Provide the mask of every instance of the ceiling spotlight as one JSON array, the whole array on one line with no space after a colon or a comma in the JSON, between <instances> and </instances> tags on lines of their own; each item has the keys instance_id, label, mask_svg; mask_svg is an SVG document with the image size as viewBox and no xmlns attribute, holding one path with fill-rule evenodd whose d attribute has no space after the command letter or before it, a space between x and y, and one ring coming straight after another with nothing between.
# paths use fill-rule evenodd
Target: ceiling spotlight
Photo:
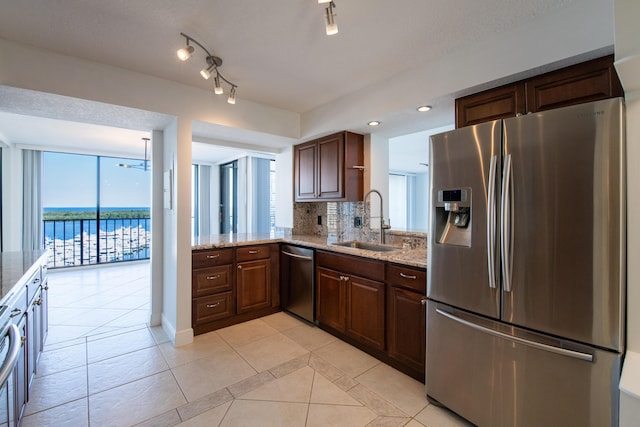
<instances>
[{"instance_id":1,"label":"ceiling spotlight","mask_svg":"<svg viewBox=\"0 0 640 427\"><path fill-rule=\"evenodd\" d=\"M372 121L368 122L368 125L371 126L378 126L382 123L379 121L373 120L375 121Z\"/></svg>"},{"instance_id":2,"label":"ceiling spotlight","mask_svg":"<svg viewBox=\"0 0 640 427\"><path fill-rule=\"evenodd\" d=\"M212 73L211 72L213 68L214 67L210 66L206 68L203 68L200 72L201 76L206 80L208 80L211 76Z\"/></svg>"},{"instance_id":3,"label":"ceiling spotlight","mask_svg":"<svg viewBox=\"0 0 640 427\"><path fill-rule=\"evenodd\" d=\"M219 68L223 62L221 58L210 53L201 43L189 36L183 33L179 34L186 38L186 46L178 50L177 54L180 59L184 61L190 58L194 51L194 47L190 45L191 42L200 47L206 54L206 67L200 70L200 75L207 80L215 73L214 84L214 94L223 94L224 91L221 85L221 80L225 82L232 88L228 99L228 103L235 104L236 98L236 91L237 85L225 78L220 72Z\"/></svg>"},{"instance_id":4,"label":"ceiling spotlight","mask_svg":"<svg viewBox=\"0 0 640 427\"><path fill-rule=\"evenodd\" d=\"M180 60L185 61L191 57L194 51L194 47L189 45L185 46L186 47L181 48L177 51L177 55Z\"/></svg>"},{"instance_id":5,"label":"ceiling spotlight","mask_svg":"<svg viewBox=\"0 0 640 427\"><path fill-rule=\"evenodd\" d=\"M425 112L430 111L432 107L427 105L424 105L417 107L417 111L421 112Z\"/></svg>"},{"instance_id":6,"label":"ceiling spotlight","mask_svg":"<svg viewBox=\"0 0 640 427\"><path fill-rule=\"evenodd\" d=\"M338 33L338 28L334 18L335 16L333 9L337 5L332 1L328 2L328 6L325 10L326 26L326 35L333 35Z\"/></svg>"},{"instance_id":7,"label":"ceiling spotlight","mask_svg":"<svg viewBox=\"0 0 640 427\"><path fill-rule=\"evenodd\" d=\"M214 93L218 95L220 95L224 93L223 89L220 83L220 79L219 75L216 75L215 79L214 77Z\"/></svg>"},{"instance_id":8,"label":"ceiling spotlight","mask_svg":"<svg viewBox=\"0 0 640 427\"><path fill-rule=\"evenodd\" d=\"M322 4L329 3L332 1L330 0L318 0L318 4Z\"/></svg>"},{"instance_id":9,"label":"ceiling spotlight","mask_svg":"<svg viewBox=\"0 0 640 427\"><path fill-rule=\"evenodd\" d=\"M232 86L227 102L230 104L235 104L236 102L236 86Z\"/></svg>"}]
</instances>

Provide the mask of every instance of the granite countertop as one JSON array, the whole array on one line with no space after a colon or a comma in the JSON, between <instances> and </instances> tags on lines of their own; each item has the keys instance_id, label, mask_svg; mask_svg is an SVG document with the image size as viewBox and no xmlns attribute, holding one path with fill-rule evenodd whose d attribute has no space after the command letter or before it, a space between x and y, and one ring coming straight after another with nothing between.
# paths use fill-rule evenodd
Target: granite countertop
<instances>
[{"instance_id":1,"label":"granite countertop","mask_svg":"<svg viewBox=\"0 0 640 427\"><path fill-rule=\"evenodd\" d=\"M288 238L282 235L266 234L224 234L199 237L192 244L192 250L201 250L242 246L250 245L282 242L345 254L391 262L421 268L427 268L427 248L399 248L395 251L381 252L332 245L336 240L335 238L301 235L294 235Z\"/></svg>"},{"instance_id":2,"label":"granite countertop","mask_svg":"<svg viewBox=\"0 0 640 427\"><path fill-rule=\"evenodd\" d=\"M10 297L14 288L18 285L24 285L26 280L30 278L44 262L44 257L46 256L46 251L13 251L11 252L0 252L0 283L1 287L0 294L0 304L5 304Z\"/></svg>"}]
</instances>

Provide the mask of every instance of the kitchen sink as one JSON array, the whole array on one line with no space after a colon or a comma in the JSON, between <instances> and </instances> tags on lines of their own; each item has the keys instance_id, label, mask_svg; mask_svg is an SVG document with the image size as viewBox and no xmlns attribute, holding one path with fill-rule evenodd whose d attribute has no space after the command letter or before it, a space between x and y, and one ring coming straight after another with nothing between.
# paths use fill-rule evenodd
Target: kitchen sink
<instances>
[{"instance_id":1,"label":"kitchen sink","mask_svg":"<svg viewBox=\"0 0 640 427\"><path fill-rule=\"evenodd\" d=\"M354 241L334 242L333 241L332 245L364 250L368 250L372 251L383 252L394 251L402 248L367 242L359 241L352 240Z\"/></svg>"}]
</instances>

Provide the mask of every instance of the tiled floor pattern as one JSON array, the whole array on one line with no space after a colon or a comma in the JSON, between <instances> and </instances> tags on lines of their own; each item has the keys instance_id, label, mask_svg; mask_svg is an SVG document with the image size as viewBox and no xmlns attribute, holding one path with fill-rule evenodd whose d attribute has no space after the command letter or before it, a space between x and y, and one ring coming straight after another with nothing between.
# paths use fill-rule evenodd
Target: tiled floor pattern
<instances>
[{"instance_id":1,"label":"tiled floor pattern","mask_svg":"<svg viewBox=\"0 0 640 427\"><path fill-rule=\"evenodd\" d=\"M447 411L429 404L424 397L424 385L317 328L308 325L282 312L199 336L190 345L174 348L160 328L146 325L149 292L148 263L88 270L53 271L50 276L50 328L49 337L34 383L23 426L211 426L405 426L410 427L467 426L466 422Z\"/></svg>"}]
</instances>

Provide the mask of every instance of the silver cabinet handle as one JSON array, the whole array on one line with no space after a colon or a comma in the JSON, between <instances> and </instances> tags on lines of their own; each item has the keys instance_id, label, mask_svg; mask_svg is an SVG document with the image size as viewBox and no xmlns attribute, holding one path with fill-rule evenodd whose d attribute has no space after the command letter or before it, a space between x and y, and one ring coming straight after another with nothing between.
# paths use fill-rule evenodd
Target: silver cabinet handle
<instances>
[{"instance_id":1,"label":"silver cabinet handle","mask_svg":"<svg viewBox=\"0 0 640 427\"><path fill-rule=\"evenodd\" d=\"M428 300L425 298L423 299L421 299L421 303L422 305L426 305Z\"/></svg>"},{"instance_id":2,"label":"silver cabinet handle","mask_svg":"<svg viewBox=\"0 0 640 427\"><path fill-rule=\"evenodd\" d=\"M251 254L256 254L260 253L260 250L249 250L248 253Z\"/></svg>"},{"instance_id":3,"label":"silver cabinet handle","mask_svg":"<svg viewBox=\"0 0 640 427\"><path fill-rule=\"evenodd\" d=\"M220 257L220 255L218 254L214 254L216 255L207 255L206 258L209 259L215 259Z\"/></svg>"},{"instance_id":4,"label":"silver cabinet handle","mask_svg":"<svg viewBox=\"0 0 640 427\"><path fill-rule=\"evenodd\" d=\"M209 308L214 308L220 305L220 302L217 302L213 304L207 304L206 307Z\"/></svg>"},{"instance_id":5,"label":"silver cabinet handle","mask_svg":"<svg viewBox=\"0 0 640 427\"><path fill-rule=\"evenodd\" d=\"M408 275L401 272L400 271L400 276L403 278L410 279L414 280L417 279L417 276L413 275Z\"/></svg>"},{"instance_id":6,"label":"silver cabinet handle","mask_svg":"<svg viewBox=\"0 0 640 427\"><path fill-rule=\"evenodd\" d=\"M38 277L34 278L33 283L34 284L38 284L40 282L40 278L36 278Z\"/></svg>"},{"instance_id":7,"label":"silver cabinet handle","mask_svg":"<svg viewBox=\"0 0 640 427\"><path fill-rule=\"evenodd\" d=\"M349 281L349 277L347 276L342 276L341 274L340 279L342 281Z\"/></svg>"},{"instance_id":8,"label":"silver cabinet handle","mask_svg":"<svg viewBox=\"0 0 640 427\"><path fill-rule=\"evenodd\" d=\"M495 200L496 196L495 192L496 182L497 154L491 157L490 165L488 186L487 209L487 242L488 264L488 272L489 288L497 288L495 269L496 221L496 211L495 213L496 204Z\"/></svg>"},{"instance_id":9,"label":"silver cabinet handle","mask_svg":"<svg viewBox=\"0 0 640 427\"><path fill-rule=\"evenodd\" d=\"M466 320L436 308L437 313L459 323L474 329L506 340L525 345L542 350L582 360L589 362L593 362L593 355L550 345L529 340L488 328Z\"/></svg>"},{"instance_id":10,"label":"silver cabinet handle","mask_svg":"<svg viewBox=\"0 0 640 427\"><path fill-rule=\"evenodd\" d=\"M216 280L220 278L222 276L218 274L218 275L211 276L207 276L206 279L209 280Z\"/></svg>"},{"instance_id":11,"label":"silver cabinet handle","mask_svg":"<svg viewBox=\"0 0 640 427\"><path fill-rule=\"evenodd\" d=\"M511 204L512 200L513 186L511 182L512 168L511 154L505 155L505 161L503 169L503 175L501 209L501 225L502 239L501 252L502 268L504 287L505 292L512 292L512 275L513 253L512 214Z\"/></svg>"},{"instance_id":12,"label":"silver cabinet handle","mask_svg":"<svg viewBox=\"0 0 640 427\"><path fill-rule=\"evenodd\" d=\"M22 310L19 308L14 308L10 313L10 318L13 318L22 314Z\"/></svg>"},{"instance_id":13,"label":"silver cabinet handle","mask_svg":"<svg viewBox=\"0 0 640 427\"><path fill-rule=\"evenodd\" d=\"M242 269L242 266L240 265L239 264L237 268L239 269L237 270L240 270Z\"/></svg>"},{"instance_id":14,"label":"silver cabinet handle","mask_svg":"<svg viewBox=\"0 0 640 427\"><path fill-rule=\"evenodd\" d=\"M42 302L42 298L39 298L39 299L35 301L35 304L39 306L41 306L43 301Z\"/></svg>"}]
</instances>

